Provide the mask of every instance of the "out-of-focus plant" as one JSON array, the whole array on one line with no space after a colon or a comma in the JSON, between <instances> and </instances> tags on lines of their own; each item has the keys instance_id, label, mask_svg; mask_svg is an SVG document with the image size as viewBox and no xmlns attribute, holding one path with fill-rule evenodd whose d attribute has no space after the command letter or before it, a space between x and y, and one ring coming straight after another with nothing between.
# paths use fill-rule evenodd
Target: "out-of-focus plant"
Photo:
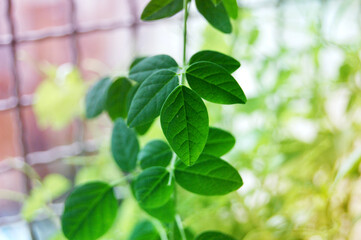
<instances>
[{"instance_id":1,"label":"out-of-focus plant","mask_svg":"<svg viewBox=\"0 0 361 240\"><path fill-rule=\"evenodd\" d=\"M84 98L86 87L77 69L69 64L65 64L59 67L47 64L48 65L43 65L42 70L45 77L44 79L37 88L34 95L34 103L33 108L36 115L39 126L44 128L49 127L56 129L61 129L68 125L75 118L81 115L83 107L82 100Z\"/></svg>"}]
</instances>

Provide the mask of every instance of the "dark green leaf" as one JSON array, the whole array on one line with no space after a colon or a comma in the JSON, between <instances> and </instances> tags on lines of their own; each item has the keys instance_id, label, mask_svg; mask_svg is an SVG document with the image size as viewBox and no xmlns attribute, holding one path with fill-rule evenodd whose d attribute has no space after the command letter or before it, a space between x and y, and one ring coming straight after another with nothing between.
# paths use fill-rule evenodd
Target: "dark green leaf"
<instances>
[{"instance_id":1,"label":"dark green leaf","mask_svg":"<svg viewBox=\"0 0 361 240\"><path fill-rule=\"evenodd\" d=\"M118 205L112 187L105 183L101 182L92 182L75 188L66 200L64 212L62 218L62 227L64 234L68 239L75 240L94 240L105 234L112 225L116 217Z\"/></svg>"},{"instance_id":2,"label":"dark green leaf","mask_svg":"<svg viewBox=\"0 0 361 240\"><path fill-rule=\"evenodd\" d=\"M137 64L143 60L147 58L148 57L136 57L132 62L130 66L129 67L129 71Z\"/></svg>"},{"instance_id":3,"label":"dark green leaf","mask_svg":"<svg viewBox=\"0 0 361 240\"><path fill-rule=\"evenodd\" d=\"M224 8L225 6L226 11L231 18L236 19L237 19L238 15L238 7L237 0L222 0L223 2Z\"/></svg>"},{"instance_id":4,"label":"dark green leaf","mask_svg":"<svg viewBox=\"0 0 361 240\"><path fill-rule=\"evenodd\" d=\"M203 150L207 139L209 128L208 115L206 107L200 97L187 87L183 86L179 86L172 92L165 102L161 112L161 124L163 132L173 150L186 165L190 165L194 164Z\"/></svg>"},{"instance_id":5,"label":"dark green leaf","mask_svg":"<svg viewBox=\"0 0 361 240\"><path fill-rule=\"evenodd\" d=\"M170 70L177 71L178 67L178 65L175 60L171 57L167 55L155 55L157 56L148 57L144 59L137 64L130 70L129 74L129 78L138 82L143 82L144 80L155 72L159 70L166 69Z\"/></svg>"},{"instance_id":6,"label":"dark green leaf","mask_svg":"<svg viewBox=\"0 0 361 240\"><path fill-rule=\"evenodd\" d=\"M145 8L141 16L141 19L147 21L160 19L170 17L174 15L183 9L183 0L151 0Z\"/></svg>"},{"instance_id":7,"label":"dark green leaf","mask_svg":"<svg viewBox=\"0 0 361 240\"><path fill-rule=\"evenodd\" d=\"M157 208L167 203L173 193L174 187L174 182L172 179L170 182L170 174L165 168L161 167L152 167L145 170L138 176L134 186L135 196L137 200L141 207L148 208Z\"/></svg>"},{"instance_id":8,"label":"dark green leaf","mask_svg":"<svg viewBox=\"0 0 361 240\"><path fill-rule=\"evenodd\" d=\"M225 33L231 33L232 31L232 26L228 15L223 3L220 3L216 5L213 4L212 0L196 0L196 5L198 10L211 25L217 29Z\"/></svg>"},{"instance_id":9,"label":"dark green leaf","mask_svg":"<svg viewBox=\"0 0 361 240\"><path fill-rule=\"evenodd\" d=\"M220 232L212 231L209 231L205 232L196 237L196 239L194 240L236 240L231 236L227 235Z\"/></svg>"},{"instance_id":10,"label":"dark green leaf","mask_svg":"<svg viewBox=\"0 0 361 240\"><path fill-rule=\"evenodd\" d=\"M132 85L128 79L124 77L121 77L112 83L107 93L106 105L106 109L110 117L113 121L119 117L125 118L127 115L127 108L126 104L128 93L132 86Z\"/></svg>"},{"instance_id":11,"label":"dark green leaf","mask_svg":"<svg viewBox=\"0 0 361 240\"><path fill-rule=\"evenodd\" d=\"M207 62L197 62L193 64L187 69L186 74L187 80L191 88L199 94L203 98L211 102L225 104L246 103L247 99L243 91L235 79L222 67L218 65L211 62Z\"/></svg>"},{"instance_id":12,"label":"dark green leaf","mask_svg":"<svg viewBox=\"0 0 361 240\"><path fill-rule=\"evenodd\" d=\"M153 123L153 121L152 121L148 123L146 123L146 124L135 127L135 129L138 134L138 135L142 135L146 134L151 127Z\"/></svg>"},{"instance_id":13,"label":"dark green leaf","mask_svg":"<svg viewBox=\"0 0 361 240\"><path fill-rule=\"evenodd\" d=\"M154 226L150 221L141 221L135 226L129 238L129 240L159 240L160 238L159 234L155 227Z\"/></svg>"},{"instance_id":14,"label":"dark green leaf","mask_svg":"<svg viewBox=\"0 0 361 240\"><path fill-rule=\"evenodd\" d=\"M175 217L175 201L174 197L171 197L166 204L163 205L157 208L150 208L152 209L145 208L141 208L151 216L156 218L161 221L165 223L168 223L173 221Z\"/></svg>"},{"instance_id":15,"label":"dark green leaf","mask_svg":"<svg viewBox=\"0 0 361 240\"><path fill-rule=\"evenodd\" d=\"M222 53L214 51L207 50L198 52L192 56L189 62L189 64L191 64L202 61L206 61L214 63L219 65L226 69L229 73L232 73L240 67L240 63L235 59Z\"/></svg>"},{"instance_id":16,"label":"dark green leaf","mask_svg":"<svg viewBox=\"0 0 361 240\"><path fill-rule=\"evenodd\" d=\"M128 112L130 108L131 103L136 93L140 86L140 84L135 84L137 85L133 85L133 86L130 90L128 94L127 98L126 102L127 101L126 105L127 111Z\"/></svg>"},{"instance_id":17,"label":"dark green leaf","mask_svg":"<svg viewBox=\"0 0 361 240\"><path fill-rule=\"evenodd\" d=\"M115 160L118 165L123 171L128 172L132 171L136 167L137 157L139 150L139 144L135 132L131 129L128 128L123 119L120 118L115 121L112 134L111 145L111 149L113 156Z\"/></svg>"},{"instance_id":18,"label":"dark green leaf","mask_svg":"<svg viewBox=\"0 0 361 240\"><path fill-rule=\"evenodd\" d=\"M172 152L168 144L161 140L154 140L152 141L147 143L143 149L139 152L138 158L140 162L141 168L144 169L155 166L161 166L165 167L169 164L172 157Z\"/></svg>"},{"instance_id":19,"label":"dark green leaf","mask_svg":"<svg viewBox=\"0 0 361 240\"><path fill-rule=\"evenodd\" d=\"M131 127L139 126L148 123L158 117L161 109L166 99L178 84L178 77L176 73L169 70L159 70L146 79L140 86L136 92L130 106L127 123Z\"/></svg>"},{"instance_id":20,"label":"dark green leaf","mask_svg":"<svg viewBox=\"0 0 361 240\"><path fill-rule=\"evenodd\" d=\"M91 88L88 92L86 96L86 118L93 118L101 114L105 107L107 97L107 93L110 86L112 82L110 78L109 77L105 77L99 81L94 85Z\"/></svg>"},{"instance_id":21,"label":"dark green leaf","mask_svg":"<svg viewBox=\"0 0 361 240\"><path fill-rule=\"evenodd\" d=\"M218 128L210 127L207 142L203 151L203 154L207 154L219 157L223 155L232 149L235 144L235 139L233 135L228 132Z\"/></svg>"},{"instance_id":22,"label":"dark green leaf","mask_svg":"<svg viewBox=\"0 0 361 240\"><path fill-rule=\"evenodd\" d=\"M179 161L176 167L175 172L175 176L177 183L185 189L189 191L197 194L206 195L224 195L236 190L242 186L243 182L237 170L228 163L221 159L213 156L207 155L201 155L197 162L192 166L187 166Z\"/></svg>"}]
</instances>

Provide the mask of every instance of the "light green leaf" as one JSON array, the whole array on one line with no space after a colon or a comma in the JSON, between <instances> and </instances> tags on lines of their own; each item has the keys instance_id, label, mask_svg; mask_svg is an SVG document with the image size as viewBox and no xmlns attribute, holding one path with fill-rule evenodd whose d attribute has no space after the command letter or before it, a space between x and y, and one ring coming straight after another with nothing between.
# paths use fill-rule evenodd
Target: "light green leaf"
<instances>
[{"instance_id":1,"label":"light green leaf","mask_svg":"<svg viewBox=\"0 0 361 240\"><path fill-rule=\"evenodd\" d=\"M112 83L111 79L109 77L105 77L99 81L93 86L91 88L88 92L86 96L86 117L90 119L90 118L94 118L102 113L102 112L105 108L107 96L107 93L109 88Z\"/></svg>"},{"instance_id":2,"label":"light green leaf","mask_svg":"<svg viewBox=\"0 0 361 240\"><path fill-rule=\"evenodd\" d=\"M172 179L170 182L170 175L168 171L163 167L152 167L143 171L137 178L134 186L135 196L140 206L147 208L157 208L167 203L173 193L174 189L174 182Z\"/></svg>"},{"instance_id":3,"label":"light green leaf","mask_svg":"<svg viewBox=\"0 0 361 240\"><path fill-rule=\"evenodd\" d=\"M191 192L202 195L224 195L236 190L242 186L243 182L237 170L228 163L221 159L213 156L207 155L202 154L196 163L192 166L187 166L179 161L176 167L175 172L175 176L177 183L185 189Z\"/></svg>"},{"instance_id":4,"label":"light green leaf","mask_svg":"<svg viewBox=\"0 0 361 240\"><path fill-rule=\"evenodd\" d=\"M111 149L113 157L118 165L123 171L128 172L132 171L136 167L137 157L139 150L139 144L135 133L133 129L129 129L123 119L118 118L114 124L111 141Z\"/></svg>"},{"instance_id":5,"label":"light green leaf","mask_svg":"<svg viewBox=\"0 0 361 240\"><path fill-rule=\"evenodd\" d=\"M68 239L75 240L95 240L107 232L112 225L116 217L118 204L111 186L103 182L92 182L78 187L70 194L65 203L65 207L62 219L62 227L64 234Z\"/></svg>"},{"instance_id":6,"label":"light green leaf","mask_svg":"<svg viewBox=\"0 0 361 240\"><path fill-rule=\"evenodd\" d=\"M149 221L142 221L138 223L137 224L134 228L129 238L129 240L158 240L161 238L160 237L157 230L153 224Z\"/></svg>"},{"instance_id":7,"label":"light green leaf","mask_svg":"<svg viewBox=\"0 0 361 240\"><path fill-rule=\"evenodd\" d=\"M247 99L242 89L234 78L222 67L218 65L211 62L207 62L197 62L193 64L187 69L186 74L187 80L191 88L196 92L203 98L211 102L225 104L246 103Z\"/></svg>"},{"instance_id":8,"label":"light green leaf","mask_svg":"<svg viewBox=\"0 0 361 240\"><path fill-rule=\"evenodd\" d=\"M198 236L197 236L195 240L236 240L233 237L220 232L212 231L206 231L208 232L204 232Z\"/></svg>"},{"instance_id":9,"label":"light green leaf","mask_svg":"<svg viewBox=\"0 0 361 240\"><path fill-rule=\"evenodd\" d=\"M130 70L129 74L129 78L138 82L143 82L144 80L155 72L159 70L166 69L171 70L176 72L178 68L178 65L175 60L171 57L167 55L155 55L157 56L148 57L144 59L138 63Z\"/></svg>"},{"instance_id":10,"label":"light green leaf","mask_svg":"<svg viewBox=\"0 0 361 240\"><path fill-rule=\"evenodd\" d=\"M113 82L109 88L107 94L106 105L106 109L110 117L113 121L120 117L125 118L127 115L127 108L126 104L128 93L132 86L131 82L126 78L124 77L120 77Z\"/></svg>"},{"instance_id":11,"label":"light green leaf","mask_svg":"<svg viewBox=\"0 0 361 240\"><path fill-rule=\"evenodd\" d=\"M228 132L218 128L210 127L207 142L203 151L203 154L213 155L214 156L219 157L223 155L232 149L235 144L236 141L233 135Z\"/></svg>"},{"instance_id":12,"label":"light green leaf","mask_svg":"<svg viewBox=\"0 0 361 240\"><path fill-rule=\"evenodd\" d=\"M353 171L358 172L358 167L361 161L361 148L357 148L343 161L338 169L337 174L335 178L334 184L336 183L343 178Z\"/></svg>"},{"instance_id":13,"label":"light green leaf","mask_svg":"<svg viewBox=\"0 0 361 240\"><path fill-rule=\"evenodd\" d=\"M196 5L198 10L211 25L215 28L219 30L224 33L231 33L232 31L232 26L228 15L223 3L220 3L216 5L213 4L212 0L196 0Z\"/></svg>"},{"instance_id":14,"label":"light green leaf","mask_svg":"<svg viewBox=\"0 0 361 240\"><path fill-rule=\"evenodd\" d=\"M183 86L179 86L173 91L167 99L161 111L161 124L163 132L173 150L186 165L190 165L194 164L203 150L207 139L209 128L208 114L206 107L200 97L187 87Z\"/></svg>"},{"instance_id":15,"label":"light green leaf","mask_svg":"<svg viewBox=\"0 0 361 240\"><path fill-rule=\"evenodd\" d=\"M236 19L237 19L238 15L238 7L237 0L222 0L223 2L224 8L225 6L226 11L231 18Z\"/></svg>"},{"instance_id":16,"label":"light green leaf","mask_svg":"<svg viewBox=\"0 0 361 240\"><path fill-rule=\"evenodd\" d=\"M151 0L145 8L141 16L141 19L145 21L155 20L170 17L174 15L183 9L183 0Z\"/></svg>"},{"instance_id":17,"label":"light green leaf","mask_svg":"<svg viewBox=\"0 0 361 240\"><path fill-rule=\"evenodd\" d=\"M192 56L189 62L190 65L194 63L202 61L206 61L214 63L221 66L226 69L229 73L232 73L240 67L240 63L235 59L222 53L216 51L207 50L198 52Z\"/></svg>"},{"instance_id":18,"label":"light green leaf","mask_svg":"<svg viewBox=\"0 0 361 240\"><path fill-rule=\"evenodd\" d=\"M127 123L131 127L143 125L150 122L159 116L160 112L165 100L178 84L178 77L176 73L169 70L159 70L150 76L141 84L139 88L136 92L130 106Z\"/></svg>"},{"instance_id":19,"label":"light green leaf","mask_svg":"<svg viewBox=\"0 0 361 240\"><path fill-rule=\"evenodd\" d=\"M169 164L172 157L172 152L168 144L161 140L154 140L152 141L147 143L143 149L139 152L138 158L140 162L141 168L144 169L155 166L161 166L165 167Z\"/></svg>"}]
</instances>

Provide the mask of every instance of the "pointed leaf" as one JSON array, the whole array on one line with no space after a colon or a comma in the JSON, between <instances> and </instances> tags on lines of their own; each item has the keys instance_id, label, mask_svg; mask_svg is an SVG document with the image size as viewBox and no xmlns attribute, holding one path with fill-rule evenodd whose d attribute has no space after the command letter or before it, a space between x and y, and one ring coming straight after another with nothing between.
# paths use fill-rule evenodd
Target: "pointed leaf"
<instances>
[{"instance_id":1,"label":"pointed leaf","mask_svg":"<svg viewBox=\"0 0 361 240\"><path fill-rule=\"evenodd\" d=\"M220 232L212 231L206 231L208 232L204 232L198 236L197 236L195 240L236 240L233 237Z\"/></svg>"},{"instance_id":2,"label":"pointed leaf","mask_svg":"<svg viewBox=\"0 0 361 240\"><path fill-rule=\"evenodd\" d=\"M173 150L186 165L190 165L194 164L203 150L207 139L209 128L208 114L206 107L200 97L187 87L183 86L179 86L172 92L165 102L161 112L161 124L163 132Z\"/></svg>"},{"instance_id":3,"label":"pointed leaf","mask_svg":"<svg viewBox=\"0 0 361 240\"><path fill-rule=\"evenodd\" d=\"M161 166L165 167L168 166L171 160L172 156L172 152L168 144L161 140L154 140L152 141L147 143L143 149L139 152L138 158L140 162L141 168L144 169L155 166Z\"/></svg>"},{"instance_id":4,"label":"pointed leaf","mask_svg":"<svg viewBox=\"0 0 361 240\"><path fill-rule=\"evenodd\" d=\"M118 165L123 171L128 172L132 171L136 167L137 157L139 150L139 144L135 133L133 129L129 129L122 118L118 118L114 123L111 142L111 149L113 157Z\"/></svg>"},{"instance_id":5,"label":"pointed leaf","mask_svg":"<svg viewBox=\"0 0 361 240\"><path fill-rule=\"evenodd\" d=\"M107 93L106 105L106 109L110 117L113 121L116 119L120 117L125 118L127 115L127 109L126 102L129 91L131 89L132 85L128 79L124 77L120 77L112 83Z\"/></svg>"},{"instance_id":6,"label":"pointed leaf","mask_svg":"<svg viewBox=\"0 0 361 240\"><path fill-rule=\"evenodd\" d=\"M135 127L135 129L138 135L142 135L146 134L151 127L154 121L150 121L152 122L146 123L146 124Z\"/></svg>"},{"instance_id":7,"label":"pointed leaf","mask_svg":"<svg viewBox=\"0 0 361 240\"><path fill-rule=\"evenodd\" d=\"M174 89L178 84L178 77L175 72L168 70L159 70L146 79L140 86L135 94L130 106L127 123L131 127L143 125L153 120L159 116L162 107L165 101L168 96Z\"/></svg>"},{"instance_id":8,"label":"pointed leaf","mask_svg":"<svg viewBox=\"0 0 361 240\"><path fill-rule=\"evenodd\" d=\"M218 3L220 4L214 5L211 0L196 0L196 5L198 10L211 25L215 28L223 32L224 33L231 33L232 31L232 26L228 15L223 3Z\"/></svg>"},{"instance_id":9,"label":"pointed leaf","mask_svg":"<svg viewBox=\"0 0 361 240\"><path fill-rule=\"evenodd\" d=\"M210 127L207 142L203 151L203 154L213 155L214 156L219 157L223 155L232 149L235 144L236 141L233 135L228 132L218 128Z\"/></svg>"},{"instance_id":10,"label":"pointed leaf","mask_svg":"<svg viewBox=\"0 0 361 240\"><path fill-rule=\"evenodd\" d=\"M134 228L129 238L129 240L160 240L159 234L157 230L153 224L149 221L142 221L138 223L137 224Z\"/></svg>"},{"instance_id":11,"label":"pointed leaf","mask_svg":"<svg viewBox=\"0 0 361 240\"><path fill-rule=\"evenodd\" d=\"M109 77L105 77L99 81L94 85L91 88L88 92L86 96L86 118L90 119L100 115L105 108L106 101L107 97L107 93L110 86L112 82L110 78Z\"/></svg>"},{"instance_id":12,"label":"pointed leaf","mask_svg":"<svg viewBox=\"0 0 361 240\"><path fill-rule=\"evenodd\" d=\"M142 207L147 208L156 208L161 206L167 203L173 193L174 189L174 180L170 181L170 175L168 171L163 167L152 167L145 170L138 176L134 186L135 196L138 202Z\"/></svg>"},{"instance_id":13,"label":"pointed leaf","mask_svg":"<svg viewBox=\"0 0 361 240\"><path fill-rule=\"evenodd\" d=\"M196 62L187 69L186 74L187 80L191 88L196 92L203 98L211 102L225 104L246 103L247 99L242 89L234 78L223 68L218 65L211 62Z\"/></svg>"},{"instance_id":14,"label":"pointed leaf","mask_svg":"<svg viewBox=\"0 0 361 240\"><path fill-rule=\"evenodd\" d=\"M111 186L102 182L92 182L75 188L66 200L64 212L62 218L62 227L64 234L68 239L75 240L94 240L105 234L112 225L115 219L117 212L118 204Z\"/></svg>"},{"instance_id":15,"label":"pointed leaf","mask_svg":"<svg viewBox=\"0 0 361 240\"><path fill-rule=\"evenodd\" d=\"M240 63L235 59L222 53L214 51L207 50L198 52L192 56L189 62L190 65L194 63L202 61L206 61L214 63L221 66L226 69L229 73L232 73L240 67Z\"/></svg>"},{"instance_id":16,"label":"pointed leaf","mask_svg":"<svg viewBox=\"0 0 361 240\"><path fill-rule=\"evenodd\" d=\"M191 192L202 195L224 195L236 190L242 186L243 182L237 170L228 163L221 159L213 156L207 155L201 155L197 162L192 166L187 166L181 162L176 165L175 176L177 183L185 189Z\"/></svg>"},{"instance_id":17,"label":"pointed leaf","mask_svg":"<svg viewBox=\"0 0 361 240\"><path fill-rule=\"evenodd\" d=\"M141 16L141 19L145 21L155 20L170 17L174 15L183 9L183 0L151 0L145 8Z\"/></svg>"},{"instance_id":18,"label":"pointed leaf","mask_svg":"<svg viewBox=\"0 0 361 240\"><path fill-rule=\"evenodd\" d=\"M224 8L225 6L226 11L231 18L236 19L237 19L238 15L238 7L237 0L222 0L223 2Z\"/></svg>"},{"instance_id":19,"label":"pointed leaf","mask_svg":"<svg viewBox=\"0 0 361 240\"><path fill-rule=\"evenodd\" d=\"M144 59L138 63L130 70L129 74L129 78L138 82L143 82L144 80L155 72L159 70L166 69L170 70L177 71L178 67L178 65L175 60L171 57L167 55L155 55L157 56L148 57Z\"/></svg>"}]
</instances>

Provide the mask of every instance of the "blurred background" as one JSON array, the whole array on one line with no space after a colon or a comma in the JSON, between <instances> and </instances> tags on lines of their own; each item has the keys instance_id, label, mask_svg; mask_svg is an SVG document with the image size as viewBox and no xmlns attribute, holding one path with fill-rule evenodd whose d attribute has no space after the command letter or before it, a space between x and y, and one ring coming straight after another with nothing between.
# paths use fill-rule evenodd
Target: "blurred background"
<instances>
[{"instance_id":1,"label":"blurred background","mask_svg":"<svg viewBox=\"0 0 361 240\"><path fill-rule=\"evenodd\" d=\"M188 56L202 49L216 50L231 55L242 63L242 67L234 74L249 99L246 105L221 106L207 102L211 125L231 131L237 139L236 147L224 157L241 172L245 185L237 192L221 197L202 197L180 190L178 209L186 227L197 233L204 230L220 230L244 240L294 239L325 240L360 239L361 233L361 35L361 0L239 0L239 19L232 22L234 30L230 35L221 34L208 25L195 9L192 1L189 23ZM119 173L109 153L110 134L112 125L109 117L104 114L96 120L84 121L84 98L87 88L103 75L119 76L127 74L128 68L134 57L168 53L180 62L182 51L182 13L169 19L145 23L138 19L148 0L0 0L0 240L64 239L59 230L59 218L65 197L72 186L86 181L99 179L109 181L119 178ZM103 239L126 239L137 220L147 217L137 206L125 186L119 192L125 197L115 225ZM157 121L147 134L140 139L143 145L152 138L164 138Z\"/></svg>"}]
</instances>

